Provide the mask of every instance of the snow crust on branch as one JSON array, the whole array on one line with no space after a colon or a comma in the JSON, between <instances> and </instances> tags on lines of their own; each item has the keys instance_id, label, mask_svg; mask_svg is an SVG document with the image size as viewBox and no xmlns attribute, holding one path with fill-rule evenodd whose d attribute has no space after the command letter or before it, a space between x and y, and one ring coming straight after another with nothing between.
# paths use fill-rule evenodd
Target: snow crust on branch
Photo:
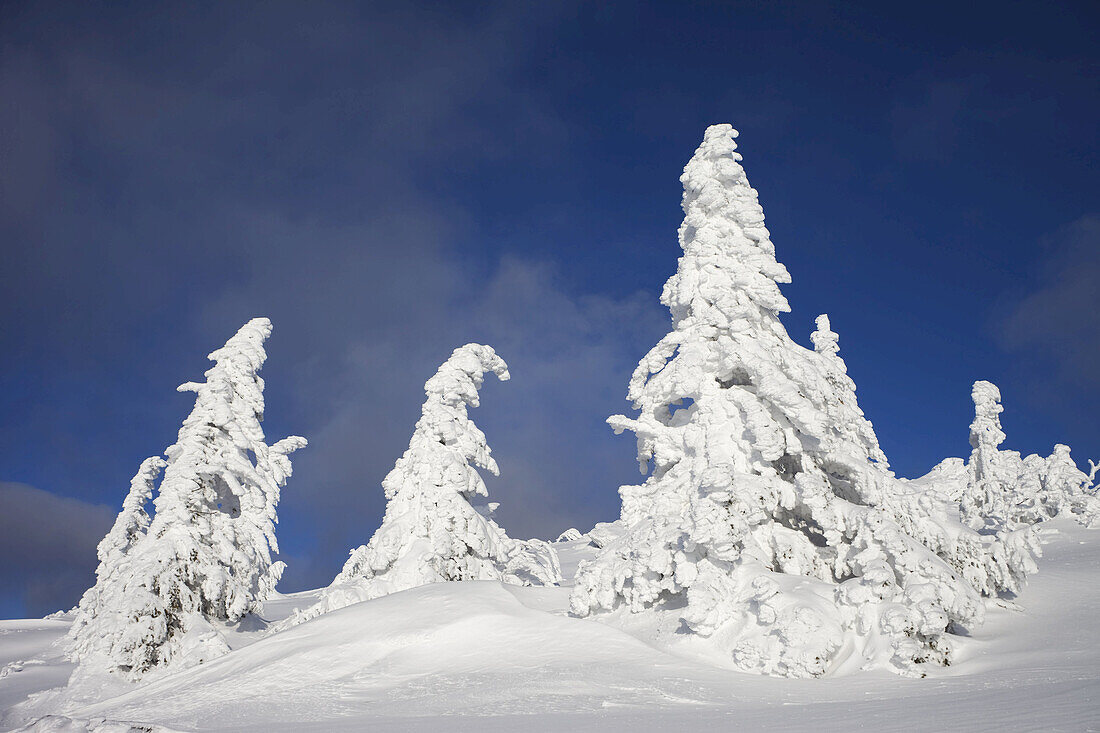
<instances>
[{"instance_id":1,"label":"snow crust on branch","mask_svg":"<svg viewBox=\"0 0 1100 733\"><path fill-rule=\"evenodd\" d=\"M642 485L621 487L623 532L579 569L570 607L578 617L610 612L627 624L632 613L667 619L669 631L685 630L710 639L742 669L776 675L815 676L827 673L850 654L905 674L918 674L924 662L948 663L952 630L980 623L984 610L981 595L1008 583L990 547L954 517L946 501L918 494L892 475L871 426L859 409L827 317L818 319L812 352L792 342L777 315L790 309L778 286L791 280L785 267L777 261L756 192L745 177L730 125L711 126L682 175L684 220L678 232L683 255L660 297L672 315L672 330L641 360L629 384L628 398L640 413L635 419L616 414L607 421L616 432L635 432L641 472L652 471ZM1000 560L1001 565L1022 562L1014 555Z\"/></svg>"},{"instance_id":2,"label":"snow crust on branch","mask_svg":"<svg viewBox=\"0 0 1100 733\"><path fill-rule=\"evenodd\" d=\"M513 541L491 517L491 508L480 512L470 501L489 496L478 468L497 476L499 471L483 433L468 416L468 408L479 406L479 391L486 373L493 373L503 382L510 378L506 363L490 346L469 343L455 350L425 385L426 400L409 445L382 483L388 502L382 523L368 543L353 550L345 565L315 605L290 617L283 626L290 626L350 604L429 583L468 580L494 580L523 585L553 585L562 580L556 551L546 541Z\"/></svg>"},{"instance_id":3,"label":"snow crust on branch","mask_svg":"<svg viewBox=\"0 0 1100 733\"><path fill-rule=\"evenodd\" d=\"M142 464L114 527L101 544L97 583L82 599L68 640L68 654L83 667L121 672L135 679L156 668L197 663L229 651L217 625L238 622L271 595L285 565L271 560L278 549L274 528L280 490L291 474L290 452L306 445L306 439L294 435L268 447L260 424L264 416L263 381L257 374L267 357L263 345L273 329L267 318L255 318L244 325L224 346L207 357L216 364L205 373L205 383L187 382L177 389L196 393L195 406L180 428L176 443L165 450L166 462L153 457ZM160 467L165 469L154 504L155 512L151 522L144 510Z\"/></svg>"},{"instance_id":4,"label":"snow crust on branch","mask_svg":"<svg viewBox=\"0 0 1100 733\"><path fill-rule=\"evenodd\" d=\"M585 536L577 529L572 527L559 534L559 535L555 541L559 543L566 542L572 542L581 540Z\"/></svg>"}]
</instances>

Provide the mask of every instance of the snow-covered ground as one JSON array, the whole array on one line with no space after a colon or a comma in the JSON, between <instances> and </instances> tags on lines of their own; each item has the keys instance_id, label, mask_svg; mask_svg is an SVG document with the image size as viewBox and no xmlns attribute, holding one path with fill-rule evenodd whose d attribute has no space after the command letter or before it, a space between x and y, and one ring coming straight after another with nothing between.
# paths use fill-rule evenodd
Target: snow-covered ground
<instances>
[{"instance_id":1,"label":"snow-covered ground","mask_svg":"<svg viewBox=\"0 0 1100 733\"><path fill-rule=\"evenodd\" d=\"M1015 608L993 601L985 624L972 632L957 663L924 679L909 679L881 671L807 680L756 677L716 667L684 643L659 648L598 621L572 618L565 613L569 588L521 588L488 581L434 584L356 604L273 635L246 631L233 637L234 652L215 661L138 686L46 692L27 701L28 695L64 684L71 669L51 645L67 630L66 620L0 621L0 729L13 730L49 713L84 721L137 721L176 730L624 731L727 728L731 729L824 732L853 730L1100 731L1100 534L1061 519L1045 525L1045 556ZM264 617L271 622L314 600L315 592L282 596L264 606ZM53 718L35 730L130 730ZM560 544L567 578L586 549L584 541Z\"/></svg>"}]
</instances>

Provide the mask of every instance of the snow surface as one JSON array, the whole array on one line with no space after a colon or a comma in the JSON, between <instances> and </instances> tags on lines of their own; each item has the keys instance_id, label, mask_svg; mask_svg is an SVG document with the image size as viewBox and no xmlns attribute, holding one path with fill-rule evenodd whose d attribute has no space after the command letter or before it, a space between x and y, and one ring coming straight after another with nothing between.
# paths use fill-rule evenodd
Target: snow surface
<instances>
[{"instance_id":1,"label":"snow surface","mask_svg":"<svg viewBox=\"0 0 1100 733\"><path fill-rule=\"evenodd\" d=\"M660 649L608 624L565 616L570 587L517 587L486 580L432 584L350 606L273 635L237 634L229 655L141 686L123 682L117 696L91 703L65 703L65 697L47 694L26 702L26 695L63 684L72 668L51 644L65 635L67 620L0 621L0 730L14 730L45 714L68 717L46 719L28 730L125 731L130 728L98 721L134 721L180 731L400 730L405 731L637 731L722 727L765 731L1022 730L1065 731L1100 730L1100 589L1094 578L1100 559L1100 534L1059 518L1043 525L1046 544L1041 569L1013 605L990 600L986 623L962 641L957 663L917 680L879 671L810 680L771 678L722 669L691 646L690 638L666 640ZM315 600L316 591L275 598L265 604L262 616L272 622ZM565 570L596 549L584 538L557 544Z\"/></svg>"}]
</instances>

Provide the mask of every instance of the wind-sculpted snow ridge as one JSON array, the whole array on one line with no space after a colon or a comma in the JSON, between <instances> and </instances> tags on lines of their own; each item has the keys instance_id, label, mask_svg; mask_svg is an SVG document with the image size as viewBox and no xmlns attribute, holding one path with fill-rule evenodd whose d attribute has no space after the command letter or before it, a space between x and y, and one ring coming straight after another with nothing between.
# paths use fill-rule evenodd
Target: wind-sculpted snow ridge
<instances>
[{"instance_id":1,"label":"wind-sculpted snow ridge","mask_svg":"<svg viewBox=\"0 0 1100 733\"><path fill-rule=\"evenodd\" d=\"M426 399L409 446L382 483L388 505L381 525L367 544L352 551L347 563L315 605L290 617L280 628L284 628L348 605L429 583L468 580L497 580L522 585L552 585L562 581L557 555L549 543L538 540L511 540L491 517L491 511L478 511L470 502L476 498L489 496L478 468L498 476L498 468L482 431L468 417L468 407L477 407L485 373L492 372L503 382L510 378L506 363L488 345L468 344L457 349L425 385Z\"/></svg>"},{"instance_id":2,"label":"wind-sculpted snow ridge","mask_svg":"<svg viewBox=\"0 0 1100 733\"><path fill-rule=\"evenodd\" d=\"M616 432L635 431L641 471L653 470L643 485L622 487L621 534L578 572L570 607L579 616L613 612L626 624L632 614L648 614L670 633L687 631L708 638L741 669L775 675L820 676L851 656L907 674L920 674L923 663L949 663L953 631L981 623L985 609L980 595L1011 587L1031 556L990 544L960 522L944 499L919 494L891 474L872 427L859 408L827 317L818 319L813 352L792 342L777 315L790 309L778 286L791 280L785 267L777 261L757 195L744 174L730 125L712 126L682 175L684 220L678 235L684 252L660 299L671 310L673 329L640 361L627 392L639 417L612 416L608 421Z\"/></svg>"},{"instance_id":3,"label":"wind-sculpted snow ridge","mask_svg":"<svg viewBox=\"0 0 1100 733\"><path fill-rule=\"evenodd\" d=\"M1069 515L1086 527L1100 523L1100 498L1096 493L1094 481L1099 467L1090 461L1090 475L1080 471L1071 457L1069 446L1057 444L1051 455L1045 458L1034 454L1022 458L1019 452L999 449L1006 437L1000 422L1001 394L997 386L987 381L978 381L973 385L972 396L975 407L975 419L971 425L970 440L972 451L968 465L968 482L959 500L960 510L965 521L975 529L991 533L1002 533L1018 531L1061 514Z\"/></svg>"},{"instance_id":4,"label":"wind-sculpted snow ridge","mask_svg":"<svg viewBox=\"0 0 1100 733\"><path fill-rule=\"evenodd\" d=\"M290 437L268 447L260 424L264 415L263 381L257 374L267 357L263 345L273 329L269 320L257 317L243 326L225 345L208 356L216 364L205 373L206 382L182 384L178 390L196 392L195 406L179 431L177 442L166 449L167 462L151 457L142 464L114 527L100 545L96 585L82 597L69 637L68 654L80 663L79 671L116 671L135 679L156 668L197 663L228 652L228 647L215 625L238 622L272 594L284 566L270 555L278 550L274 530L280 490L291 474L290 453L306 444L305 438ZM151 522L145 509L161 467L165 472L154 502L155 512Z\"/></svg>"}]
</instances>

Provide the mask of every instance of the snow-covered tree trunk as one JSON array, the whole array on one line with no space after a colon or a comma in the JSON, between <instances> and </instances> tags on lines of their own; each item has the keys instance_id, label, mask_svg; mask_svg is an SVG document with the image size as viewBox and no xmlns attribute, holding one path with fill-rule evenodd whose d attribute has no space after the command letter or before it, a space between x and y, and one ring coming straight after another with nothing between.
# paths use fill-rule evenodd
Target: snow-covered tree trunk
<instances>
[{"instance_id":1,"label":"snow-covered tree trunk","mask_svg":"<svg viewBox=\"0 0 1100 733\"><path fill-rule=\"evenodd\" d=\"M561 578L556 553L548 543L537 540L519 541L509 538L487 511L478 511L470 502L488 495L478 468L497 476L498 468L481 430L469 419L468 408L480 405L478 393L486 373L493 373L503 381L510 378L506 363L488 345L468 344L457 349L425 385L426 400L409 445L382 484L388 502L382 523L368 543L352 551L347 563L316 605L290 618L289 626L349 604L429 583L468 580L496 580L525 585L558 583Z\"/></svg>"},{"instance_id":2,"label":"snow-covered tree trunk","mask_svg":"<svg viewBox=\"0 0 1100 733\"><path fill-rule=\"evenodd\" d=\"M243 326L225 345L208 356L216 364L205 373L205 383L184 383L178 390L196 393L195 406L181 427L176 443L166 449L165 473L154 502L155 512L146 532L124 550L112 554L111 567L98 585L96 613L72 630L69 654L83 663L123 671L136 678L154 668L174 663L197 663L229 650L216 625L231 623L256 610L273 590L284 565L272 562L271 554L278 551L274 530L280 490L292 472L288 454L307 443L302 437L290 437L269 448L260 425L264 414L263 381L257 374L267 357L262 345L271 332L270 321L257 317ZM144 464L138 494L151 488L152 475ZM140 516L125 520L126 526L140 526Z\"/></svg>"},{"instance_id":3,"label":"snow-covered tree trunk","mask_svg":"<svg viewBox=\"0 0 1100 733\"><path fill-rule=\"evenodd\" d=\"M822 675L831 669L842 648L854 649L869 663L883 661L902 673L918 673L922 662L946 662L951 649L951 630L979 623L984 612L978 589L929 544L948 556L970 556L982 579L990 573L989 560L973 532L930 505L905 526L898 520L901 507L920 508L889 471L872 429L859 410L827 320L819 321L814 353L792 342L777 315L790 309L778 286L791 278L777 260L756 194L744 175L730 125L712 126L683 173L685 218L679 233L684 255L661 295L672 316L673 330L641 360L627 392L639 417L612 416L611 427L636 432L641 469L653 471L642 485L621 487L623 534L579 570L571 602L574 614L646 613L670 633L682 628L710 638L744 669L790 676Z\"/></svg>"}]
</instances>

